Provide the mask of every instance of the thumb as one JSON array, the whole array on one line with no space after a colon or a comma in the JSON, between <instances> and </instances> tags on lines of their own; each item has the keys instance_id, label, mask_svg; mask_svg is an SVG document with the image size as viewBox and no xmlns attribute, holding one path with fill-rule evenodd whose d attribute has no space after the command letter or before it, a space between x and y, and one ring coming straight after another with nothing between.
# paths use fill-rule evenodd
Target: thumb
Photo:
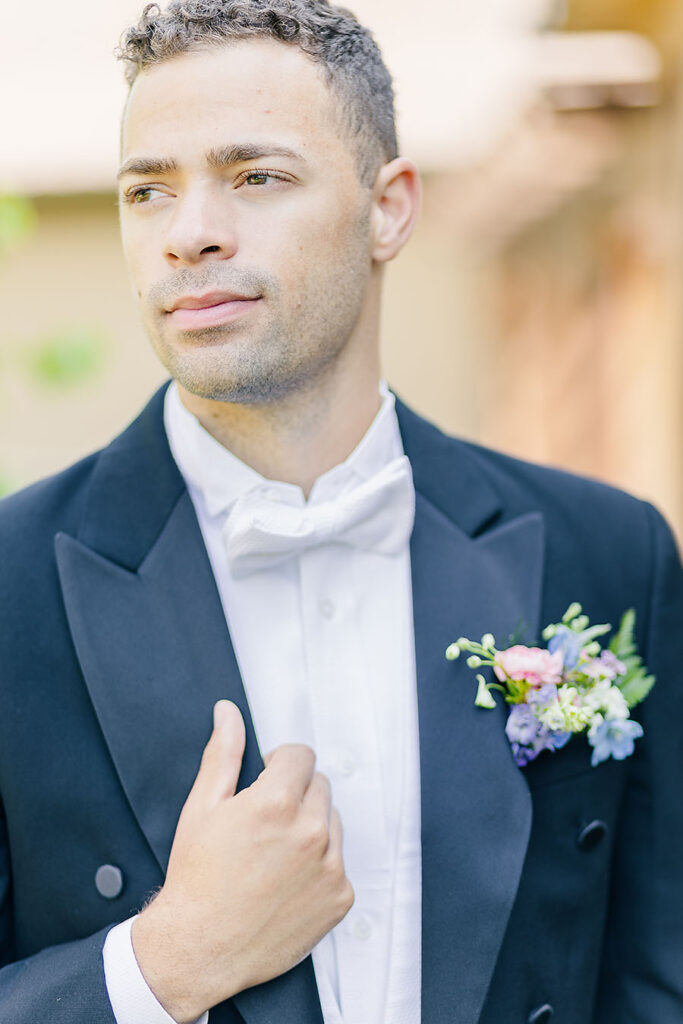
<instances>
[{"instance_id":1,"label":"thumb","mask_svg":"<svg viewBox=\"0 0 683 1024\"><path fill-rule=\"evenodd\" d=\"M214 728L203 753L199 771L191 793L212 805L222 800L233 796L236 789L244 753L246 738L244 722L240 711L232 701L220 700L215 705L213 711Z\"/></svg>"}]
</instances>

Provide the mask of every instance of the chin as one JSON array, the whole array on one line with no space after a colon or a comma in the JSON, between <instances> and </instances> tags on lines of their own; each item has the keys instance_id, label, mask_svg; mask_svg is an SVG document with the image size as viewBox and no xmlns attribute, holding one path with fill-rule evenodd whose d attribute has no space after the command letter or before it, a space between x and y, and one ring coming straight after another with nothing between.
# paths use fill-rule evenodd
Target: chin
<instances>
[{"instance_id":1,"label":"chin","mask_svg":"<svg viewBox=\"0 0 683 1024\"><path fill-rule=\"evenodd\" d=\"M184 389L202 399L233 404L263 405L281 400L301 387L301 376L283 375L273 372L252 372L236 372L228 373L194 365L188 365L188 361L180 361L166 367L170 374Z\"/></svg>"}]
</instances>

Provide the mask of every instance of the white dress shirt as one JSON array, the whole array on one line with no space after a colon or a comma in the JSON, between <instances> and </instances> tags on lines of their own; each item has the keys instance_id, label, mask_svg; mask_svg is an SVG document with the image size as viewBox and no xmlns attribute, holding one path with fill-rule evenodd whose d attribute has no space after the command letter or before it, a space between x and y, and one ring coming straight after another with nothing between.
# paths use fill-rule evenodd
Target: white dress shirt
<instances>
[{"instance_id":1,"label":"white dress shirt","mask_svg":"<svg viewBox=\"0 0 683 1024\"><path fill-rule=\"evenodd\" d=\"M420 1020L421 946L421 876L419 758L409 543L392 556L336 543L322 543L280 563L237 578L230 573L222 530L237 498L266 483L265 479L221 446L182 405L175 385L168 387L164 415L170 448L188 487L214 573L261 750L264 754L282 743L308 743L317 753L317 768L330 778L333 800L343 823L345 868L355 892L355 904L344 920L313 949L312 956L325 1024L417 1024ZM333 501L369 479L403 453L393 396L383 384L381 408L363 439L347 459L316 480L307 504ZM174 1024L152 994L137 966L130 939L131 920L111 929L104 947L105 979L117 1024ZM294 485L268 481L268 491L291 504L305 505L304 493Z\"/></svg>"}]
</instances>

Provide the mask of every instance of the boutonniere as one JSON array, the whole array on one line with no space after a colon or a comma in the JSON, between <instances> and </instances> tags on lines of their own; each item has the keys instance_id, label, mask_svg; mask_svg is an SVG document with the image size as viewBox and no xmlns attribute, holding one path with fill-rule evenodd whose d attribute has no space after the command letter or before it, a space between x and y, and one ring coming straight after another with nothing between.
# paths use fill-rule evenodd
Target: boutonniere
<instances>
[{"instance_id":1,"label":"boutonniere","mask_svg":"<svg viewBox=\"0 0 683 1024\"><path fill-rule=\"evenodd\" d=\"M647 673L634 643L635 613L632 609L625 612L618 630L607 647L603 649L598 639L611 631L609 624L591 626L578 602L569 607L561 622L547 626L542 635L548 648L529 647L517 644L501 651L497 649L493 635L487 633L478 643L462 637L447 648L446 658L455 661L463 652L468 652L467 665L474 670L484 667L491 667L497 682L487 681L482 673L477 674L478 687L475 703L480 708L494 708L496 703L493 691L500 691L511 708L505 728L516 763L522 768L545 750L557 750L566 744L573 734L585 732L593 749L591 761L593 767L611 756L620 761L633 753L635 740L643 735L642 725L630 718L630 710L645 699L655 682L655 677Z\"/></svg>"}]
</instances>

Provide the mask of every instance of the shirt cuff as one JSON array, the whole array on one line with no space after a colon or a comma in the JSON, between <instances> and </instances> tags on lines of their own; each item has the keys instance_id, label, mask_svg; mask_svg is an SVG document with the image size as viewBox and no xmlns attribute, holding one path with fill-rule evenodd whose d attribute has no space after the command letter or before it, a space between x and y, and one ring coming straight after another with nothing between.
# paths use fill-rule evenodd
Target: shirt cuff
<instances>
[{"instance_id":1,"label":"shirt cuff","mask_svg":"<svg viewBox=\"0 0 683 1024\"><path fill-rule=\"evenodd\" d=\"M111 929L107 935L103 949L104 972L108 996L117 1024L177 1024L158 1001L147 984L137 962L132 945L131 930L136 917L132 917ZM194 1024L208 1024L209 1015L207 1010Z\"/></svg>"}]
</instances>

